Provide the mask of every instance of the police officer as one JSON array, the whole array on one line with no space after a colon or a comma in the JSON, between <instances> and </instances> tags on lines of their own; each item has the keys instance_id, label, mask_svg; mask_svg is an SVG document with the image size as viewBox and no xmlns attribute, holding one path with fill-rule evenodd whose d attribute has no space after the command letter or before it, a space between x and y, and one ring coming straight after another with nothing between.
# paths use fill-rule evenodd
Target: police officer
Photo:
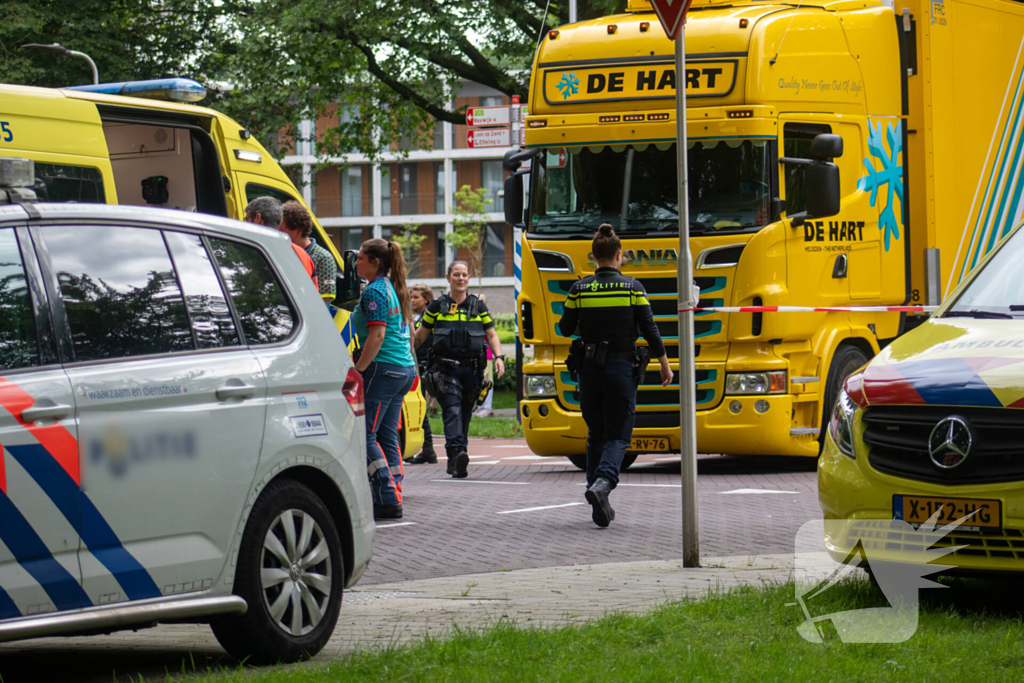
<instances>
[{"instance_id":1,"label":"police officer","mask_svg":"<svg viewBox=\"0 0 1024 683\"><path fill-rule=\"evenodd\" d=\"M592 242L593 257L598 267L594 275L578 281L570 288L559 327L564 336L580 335L580 339L574 341L568 365L577 372L582 414L588 427L586 500L592 507L592 519L599 527L607 527L615 517L608 495L617 486L619 471L633 430L638 382L645 372L650 355L658 359L663 387L671 382L673 374L644 289L636 279L624 276L619 271L623 258L621 242L610 225L602 224ZM649 349L638 349L635 343L639 332L647 342Z\"/></svg>"},{"instance_id":2,"label":"police officer","mask_svg":"<svg viewBox=\"0 0 1024 683\"><path fill-rule=\"evenodd\" d=\"M474 405L480 390L486 358L485 344L489 346L495 358L495 368L499 379L504 373L504 361L499 340L486 305L468 291L470 277L467 263L456 260L449 265L446 276L451 290L429 304L417 331L414 344L417 348L433 333L428 372L423 377L424 385L441 407L446 441L445 448L448 460L448 473L457 479L466 477L468 464L468 431Z\"/></svg>"}]
</instances>

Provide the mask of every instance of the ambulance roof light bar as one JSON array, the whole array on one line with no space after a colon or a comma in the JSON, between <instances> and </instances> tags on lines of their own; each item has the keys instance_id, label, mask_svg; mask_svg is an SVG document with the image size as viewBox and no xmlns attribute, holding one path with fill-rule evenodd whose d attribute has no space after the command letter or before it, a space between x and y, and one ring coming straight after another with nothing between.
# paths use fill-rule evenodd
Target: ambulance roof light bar
<instances>
[{"instance_id":1,"label":"ambulance roof light bar","mask_svg":"<svg viewBox=\"0 0 1024 683\"><path fill-rule=\"evenodd\" d=\"M192 79L180 78L147 80L69 87L65 89L94 93L118 95L176 102L197 102L205 98L206 90L202 85Z\"/></svg>"}]
</instances>

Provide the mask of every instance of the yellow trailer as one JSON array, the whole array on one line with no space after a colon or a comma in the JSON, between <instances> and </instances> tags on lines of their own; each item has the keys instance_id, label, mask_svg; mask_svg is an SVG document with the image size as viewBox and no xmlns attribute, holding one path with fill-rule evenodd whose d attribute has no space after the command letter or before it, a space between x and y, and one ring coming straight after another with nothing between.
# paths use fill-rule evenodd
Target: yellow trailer
<instances>
[{"instance_id":1,"label":"yellow trailer","mask_svg":"<svg viewBox=\"0 0 1024 683\"><path fill-rule=\"evenodd\" d=\"M695 0L687 20L687 122L691 249L701 306L870 306L937 303L1016 221L1022 211L1022 49L1024 6L1007 0L935 1L818 0L796 3ZM576 389L564 364L570 340L555 327L571 282L594 272L588 245L597 225L609 221L624 239L624 273L639 278L647 289L674 368L678 358L674 52L647 0L630 0L627 13L558 28L547 33L534 58L524 151L507 157L509 171L530 158L526 207L516 201L524 175L511 176L505 188L507 221L523 224L522 291L517 303L522 343L534 346L535 358L524 366L523 424L528 444L539 455L568 455L581 464L587 434ZM845 377L921 318L897 313L860 312L766 313L700 313L695 316L698 449L703 453L817 455L824 421ZM678 386L661 388L653 365L638 394L632 452L679 451ZM836 198L820 189L828 168L838 172Z\"/></svg>"}]
</instances>

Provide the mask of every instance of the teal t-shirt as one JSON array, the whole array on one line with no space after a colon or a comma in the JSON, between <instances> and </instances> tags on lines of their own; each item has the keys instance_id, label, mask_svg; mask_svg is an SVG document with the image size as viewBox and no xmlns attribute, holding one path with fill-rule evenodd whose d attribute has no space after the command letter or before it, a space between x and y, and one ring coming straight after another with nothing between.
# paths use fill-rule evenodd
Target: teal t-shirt
<instances>
[{"instance_id":1,"label":"teal t-shirt","mask_svg":"<svg viewBox=\"0 0 1024 683\"><path fill-rule=\"evenodd\" d=\"M386 325L383 343L374 361L406 367L415 366L410 346L410 332L408 321L403 319L398 297L390 281L384 276L378 276L365 289L353 313L352 321L360 347L364 347L371 325Z\"/></svg>"}]
</instances>

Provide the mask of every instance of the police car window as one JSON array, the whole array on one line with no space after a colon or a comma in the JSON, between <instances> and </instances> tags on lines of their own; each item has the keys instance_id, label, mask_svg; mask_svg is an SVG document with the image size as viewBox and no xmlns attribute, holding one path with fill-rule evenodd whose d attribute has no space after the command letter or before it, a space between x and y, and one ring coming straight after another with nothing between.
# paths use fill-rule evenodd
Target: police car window
<instances>
[{"instance_id":1,"label":"police car window","mask_svg":"<svg viewBox=\"0 0 1024 683\"><path fill-rule=\"evenodd\" d=\"M41 230L58 282L71 333L75 357L79 361L128 357L191 350L194 346L183 299L167 248L159 230L109 226L50 226Z\"/></svg>"},{"instance_id":2,"label":"police car window","mask_svg":"<svg viewBox=\"0 0 1024 683\"><path fill-rule=\"evenodd\" d=\"M831 127L824 124L796 123L786 123L784 127L784 157L809 159L810 145L816 135L831 133ZM806 193L805 186L806 166L795 164L786 164L784 168L786 193L786 215L791 216L806 210Z\"/></svg>"},{"instance_id":3,"label":"police car window","mask_svg":"<svg viewBox=\"0 0 1024 683\"><path fill-rule=\"evenodd\" d=\"M294 315L272 269L258 250L250 246L223 239L210 239L211 245L240 320L248 344L266 344L280 341L288 337L294 325Z\"/></svg>"},{"instance_id":4,"label":"police car window","mask_svg":"<svg viewBox=\"0 0 1024 683\"><path fill-rule=\"evenodd\" d=\"M212 261L199 236L167 231L165 235L184 294L192 328L200 349L239 345L240 339L225 295L216 274Z\"/></svg>"},{"instance_id":5,"label":"police car window","mask_svg":"<svg viewBox=\"0 0 1024 683\"><path fill-rule=\"evenodd\" d=\"M35 162L35 179L34 189L40 201L53 202L105 203L102 173L97 168L79 166L43 163Z\"/></svg>"},{"instance_id":6,"label":"police car window","mask_svg":"<svg viewBox=\"0 0 1024 683\"><path fill-rule=\"evenodd\" d=\"M23 264L14 228L0 229L0 372L20 368L32 366L38 364L38 348L32 308Z\"/></svg>"},{"instance_id":7,"label":"police car window","mask_svg":"<svg viewBox=\"0 0 1024 683\"><path fill-rule=\"evenodd\" d=\"M297 200L294 196L287 192L259 184L253 183L246 183L246 197L247 203L259 197L268 196L276 199L282 203L289 201Z\"/></svg>"}]
</instances>

